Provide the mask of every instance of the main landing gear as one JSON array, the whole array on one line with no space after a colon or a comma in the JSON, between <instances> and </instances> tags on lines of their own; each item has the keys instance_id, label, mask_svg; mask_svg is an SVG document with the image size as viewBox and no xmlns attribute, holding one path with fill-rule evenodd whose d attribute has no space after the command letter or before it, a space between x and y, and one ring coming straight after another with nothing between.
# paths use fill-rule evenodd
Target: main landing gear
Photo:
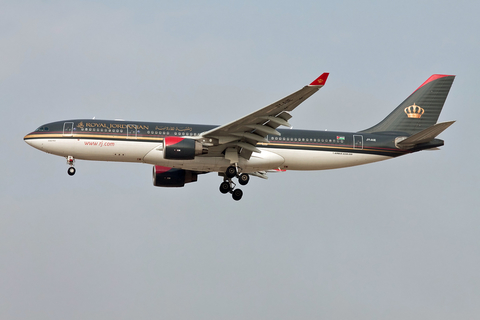
<instances>
[{"instance_id":1,"label":"main landing gear","mask_svg":"<svg viewBox=\"0 0 480 320\"><path fill-rule=\"evenodd\" d=\"M225 172L224 177L224 182L222 182L219 189L221 193L225 194L227 193L231 193L232 197L235 201L239 201L243 195L243 191L240 189L236 189L236 184L232 180L232 178L237 177L240 185L245 185L249 182L250 178L248 174L244 173L238 174L237 167L235 166L229 166Z\"/></svg>"},{"instance_id":2,"label":"main landing gear","mask_svg":"<svg viewBox=\"0 0 480 320\"><path fill-rule=\"evenodd\" d=\"M68 175L73 176L76 172L76 168L75 170L74 163L75 161L73 157L72 156L68 156L67 159L67 163L69 166L68 170L67 171Z\"/></svg>"}]
</instances>

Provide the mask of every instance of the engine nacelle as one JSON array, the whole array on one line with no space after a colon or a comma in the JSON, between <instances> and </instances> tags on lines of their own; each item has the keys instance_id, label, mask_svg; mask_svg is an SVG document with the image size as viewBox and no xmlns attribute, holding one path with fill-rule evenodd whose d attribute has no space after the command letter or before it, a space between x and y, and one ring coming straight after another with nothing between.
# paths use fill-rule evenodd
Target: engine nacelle
<instances>
[{"instance_id":1,"label":"engine nacelle","mask_svg":"<svg viewBox=\"0 0 480 320\"><path fill-rule=\"evenodd\" d=\"M175 160L190 160L194 159L196 155L201 155L203 152L203 147L201 143L195 140L181 137L165 137L163 144L163 153L164 159Z\"/></svg>"},{"instance_id":2,"label":"engine nacelle","mask_svg":"<svg viewBox=\"0 0 480 320\"><path fill-rule=\"evenodd\" d=\"M153 182L154 186L161 187L183 187L185 183L196 182L198 175L196 172L187 170L173 168L160 166L153 166Z\"/></svg>"}]
</instances>

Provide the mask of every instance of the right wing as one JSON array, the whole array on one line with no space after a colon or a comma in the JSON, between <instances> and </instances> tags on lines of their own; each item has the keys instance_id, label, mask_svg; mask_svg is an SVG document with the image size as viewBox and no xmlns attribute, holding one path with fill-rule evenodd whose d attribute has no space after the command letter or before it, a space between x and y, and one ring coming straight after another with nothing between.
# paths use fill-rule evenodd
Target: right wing
<instances>
[{"instance_id":1,"label":"right wing","mask_svg":"<svg viewBox=\"0 0 480 320\"><path fill-rule=\"evenodd\" d=\"M301 103L320 89L325 83L328 77L329 73L324 73L310 84L280 100L241 118L203 133L201 135L203 142L210 142L213 144L209 148L209 154L225 153L225 157L233 163L238 161L238 154L248 160L253 152L261 152L255 145L259 142L267 142L266 135L281 135L275 128L281 126L291 127L288 121L292 116L288 112L293 110Z\"/></svg>"}]
</instances>

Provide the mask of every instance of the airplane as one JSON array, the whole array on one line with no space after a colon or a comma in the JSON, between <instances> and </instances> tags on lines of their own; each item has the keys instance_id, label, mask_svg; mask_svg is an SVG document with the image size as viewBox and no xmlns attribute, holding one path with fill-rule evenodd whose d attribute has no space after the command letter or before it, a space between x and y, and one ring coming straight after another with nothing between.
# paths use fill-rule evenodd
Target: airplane
<instances>
[{"instance_id":1,"label":"airplane","mask_svg":"<svg viewBox=\"0 0 480 320\"><path fill-rule=\"evenodd\" d=\"M456 121L436 123L455 77L451 75L433 74L385 118L377 124L365 130L353 132L294 130L289 122L292 117L291 112L299 105L325 85L330 73L324 73L308 85L284 98L241 118L220 126L211 125L113 120L79 119L52 122L42 125L24 137L26 143L42 151L66 158L70 177L76 173L75 160L115 161L153 164L153 185L159 187L182 187L186 184L197 181L198 175L216 171L223 179L219 188L221 193L230 194L236 202L242 198L244 192L235 185L234 178L241 185L246 185L252 176L266 179L269 172L281 172L289 170L321 170L348 167L380 161L428 149L438 149L445 141L435 138ZM288 128L279 130L280 125Z\"/></svg>"}]
</instances>

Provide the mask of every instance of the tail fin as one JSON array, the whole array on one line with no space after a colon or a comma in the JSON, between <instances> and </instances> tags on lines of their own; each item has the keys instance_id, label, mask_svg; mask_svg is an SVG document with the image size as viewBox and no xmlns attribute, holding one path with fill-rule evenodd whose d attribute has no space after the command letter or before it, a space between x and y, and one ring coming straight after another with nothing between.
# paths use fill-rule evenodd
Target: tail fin
<instances>
[{"instance_id":1,"label":"tail fin","mask_svg":"<svg viewBox=\"0 0 480 320\"><path fill-rule=\"evenodd\" d=\"M451 75L442 75L436 74L429 78L382 121L374 126L361 132L365 133L394 132L400 132L410 134L414 134L426 129L436 124L455 76Z\"/></svg>"}]
</instances>

